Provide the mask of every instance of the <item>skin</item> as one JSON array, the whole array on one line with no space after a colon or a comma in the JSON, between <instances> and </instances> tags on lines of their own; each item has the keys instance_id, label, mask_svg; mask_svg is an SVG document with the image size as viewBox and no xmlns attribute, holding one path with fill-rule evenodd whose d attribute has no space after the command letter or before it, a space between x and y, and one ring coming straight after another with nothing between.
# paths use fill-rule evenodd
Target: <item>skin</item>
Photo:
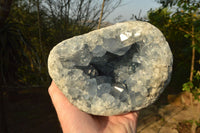
<instances>
[{"instance_id":1,"label":"skin","mask_svg":"<svg viewBox=\"0 0 200 133\"><path fill-rule=\"evenodd\" d=\"M59 89L54 82L52 82L49 88L49 93L58 116L63 132L64 133L136 133L136 126L137 122L138 114L137 112L133 112L122 115L112 116L97 116L91 115L81 111L76 107L72 105L64 95Z\"/></svg>"}]
</instances>

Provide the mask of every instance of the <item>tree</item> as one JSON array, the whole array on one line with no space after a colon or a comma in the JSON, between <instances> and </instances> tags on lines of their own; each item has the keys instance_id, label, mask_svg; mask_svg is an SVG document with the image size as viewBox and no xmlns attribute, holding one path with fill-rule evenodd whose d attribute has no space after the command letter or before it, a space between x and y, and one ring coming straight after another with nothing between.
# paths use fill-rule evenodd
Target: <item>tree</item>
<instances>
[{"instance_id":1,"label":"tree","mask_svg":"<svg viewBox=\"0 0 200 133\"><path fill-rule=\"evenodd\" d=\"M11 76L16 76L13 74L16 69L15 65L11 67L13 68L11 72L8 71L11 66L10 66L13 62L10 63L9 61L16 61L14 60L16 56L12 56L9 54L16 54L16 47L21 47L18 45L20 40L16 37L20 36L22 40L23 38L20 31L16 31L16 27L12 23L8 23L7 20L8 17L10 12L12 1L13 0L0 0L0 55L1 59L0 64L0 85L5 84L8 82L9 82L10 78L9 74L13 75ZM4 103L3 95L4 91L2 86L0 89L0 96L1 114L1 119L0 132L4 132L6 133L8 132L7 123L5 116ZM15 35L15 37L12 37L12 35Z\"/></svg>"},{"instance_id":2,"label":"tree","mask_svg":"<svg viewBox=\"0 0 200 133\"><path fill-rule=\"evenodd\" d=\"M195 46L196 42L198 39L199 34L197 30L195 29L200 26L196 24L195 24L198 18L197 17L198 12L197 14L198 9L200 6L199 1L193 0L194 1L186 0L180 0L178 3L178 7L179 7L181 11L178 11L175 15L174 13L174 18L179 20L179 22L181 26L177 28L179 29L179 30L185 33L185 37L190 39L191 40L192 48L192 54L191 65L190 78L190 82L192 82L193 78L194 67L195 59Z\"/></svg>"},{"instance_id":3,"label":"tree","mask_svg":"<svg viewBox=\"0 0 200 133\"><path fill-rule=\"evenodd\" d=\"M57 17L57 18L61 20L64 18L67 18L64 20L68 20L66 22L69 24L86 26L91 28L92 29L98 25L96 24L98 24L102 7L101 4L102 4L101 1L93 0L82 0L78 1L74 0L68 0L66 3L66 0L57 0L59 1L51 0L47 0L46 5L44 5L51 16L51 17L55 18L56 15ZM105 0L104 5L104 11L102 15L102 20L104 20L112 11L118 7L121 2L121 0ZM78 27L74 26L73 29L73 30L77 28L80 30L81 33L83 27Z\"/></svg>"},{"instance_id":4,"label":"tree","mask_svg":"<svg viewBox=\"0 0 200 133\"><path fill-rule=\"evenodd\" d=\"M6 16L8 17L8 13L7 15L1 14L0 19L1 17L4 21L0 29L0 58L1 56L0 67L1 67L0 72L1 75L0 82L1 85L14 84L18 83L16 82L18 81L14 79L18 79L19 77L17 73L18 69L22 66L23 66L25 62L30 62L27 64L31 64L29 66L33 65L34 60L32 57L33 52L32 47L25 37L23 33L18 27L19 25L13 22L12 22L7 18L3 18L2 16ZM0 9L4 9L5 7L1 8ZM7 7L8 7L8 5L4 5ZM11 7L11 3L9 3L10 5ZM6 9L9 10L10 13L10 9Z\"/></svg>"},{"instance_id":5,"label":"tree","mask_svg":"<svg viewBox=\"0 0 200 133\"><path fill-rule=\"evenodd\" d=\"M200 34L199 30L200 28L200 14L199 16L200 1L198 0L179 0L177 5L181 9L174 15L175 21L177 18L181 26L178 27L179 30L185 33L185 37L189 39L191 42L192 51L191 62L190 75L189 82L185 83L183 86L183 90L191 92L193 94L194 98L199 100L200 101L200 80L199 68L195 69L197 70L197 72L194 80L195 68L195 61L196 51L199 51L200 45L200 38L199 40Z\"/></svg>"}]
</instances>

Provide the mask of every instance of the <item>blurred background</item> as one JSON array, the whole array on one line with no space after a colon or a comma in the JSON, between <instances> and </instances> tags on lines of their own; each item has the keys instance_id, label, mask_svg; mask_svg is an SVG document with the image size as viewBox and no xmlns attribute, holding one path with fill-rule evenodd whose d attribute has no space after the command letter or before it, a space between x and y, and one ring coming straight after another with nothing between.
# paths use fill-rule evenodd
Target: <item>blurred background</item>
<instances>
[{"instance_id":1,"label":"blurred background","mask_svg":"<svg viewBox=\"0 0 200 133\"><path fill-rule=\"evenodd\" d=\"M171 48L174 57L173 72L171 82L155 104L141 111L138 128L138 132L143 132L150 127L145 121L149 121L148 116L155 118L154 123L160 121L167 123L165 119L166 116L159 112L161 109L166 111L170 108L183 110L191 109L198 113L192 113L191 110L185 112L195 116L187 119L176 120L175 125L176 131L182 133L190 133L191 131L200 132L200 113L200 106L198 101L200 101L200 0L146 0L140 1L132 0L0 0L0 133L41 133L45 132L52 133L60 133L62 132L54 109L48 94L48 87L51 82L47 68L47 59L50 51L55 45L63 40L92 31L97 29L98 25L102 28L122 21L136 20L149 22L159 28L163 33ZM103 12L101 16L102 4L104 1ZM163 123L158 125L163 128ZM160 129L152 132L160 132ZM170 110L172 113L174 110Z\"/></svg>"}]
</instances>

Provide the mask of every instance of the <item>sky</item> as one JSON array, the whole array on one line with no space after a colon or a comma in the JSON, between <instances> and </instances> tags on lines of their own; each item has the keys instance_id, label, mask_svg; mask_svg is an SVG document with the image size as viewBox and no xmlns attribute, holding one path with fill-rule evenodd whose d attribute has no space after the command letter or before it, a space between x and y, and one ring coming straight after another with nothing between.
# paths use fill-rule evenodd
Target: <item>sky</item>
<instances>
[{"instance_id":1,"label":"sky","mask_svg":"<svg viewBox=\"0 0 200 133\"><path fill-rule=\"evenodd\" d=\"M146 15L147 17L147 11L151 9L151 8L154 9L159 7L162 5L158 4L155 0L121 0L124 2L122 2L120 7L119 7L107 17L105 21L108 21L114 23L115 21L113 20L119 16L122 16L121 20L130 20L130 19L133 13L134 14L137 16L138 16L141 9L141 16L145 17Z\"/></svg>"}]
</instances>

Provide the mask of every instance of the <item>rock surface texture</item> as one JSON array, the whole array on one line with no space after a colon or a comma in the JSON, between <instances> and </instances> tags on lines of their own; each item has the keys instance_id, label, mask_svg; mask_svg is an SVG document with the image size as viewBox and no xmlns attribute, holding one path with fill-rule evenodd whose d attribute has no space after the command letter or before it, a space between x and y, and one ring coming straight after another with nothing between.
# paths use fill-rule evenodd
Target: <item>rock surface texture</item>
<instances>
[{"instance_id":1,"label":"rock surface texture","mask_svg":"<svg viewBox=\"0 0 200 133\"><path fill-rule=\"evenodd\" d=\"M73 104L81 110L90 114L107 116L125 113L146 107L154 102L163 91L167 84L169 83L172 70L173 57L170 48L163 35L156 27L146 22L134 21L120 23L79 36L74 37L63 41L54 47L50 53L48 60L48 67L50 76L68 99Z\"/></svg>"}]
</instances>

